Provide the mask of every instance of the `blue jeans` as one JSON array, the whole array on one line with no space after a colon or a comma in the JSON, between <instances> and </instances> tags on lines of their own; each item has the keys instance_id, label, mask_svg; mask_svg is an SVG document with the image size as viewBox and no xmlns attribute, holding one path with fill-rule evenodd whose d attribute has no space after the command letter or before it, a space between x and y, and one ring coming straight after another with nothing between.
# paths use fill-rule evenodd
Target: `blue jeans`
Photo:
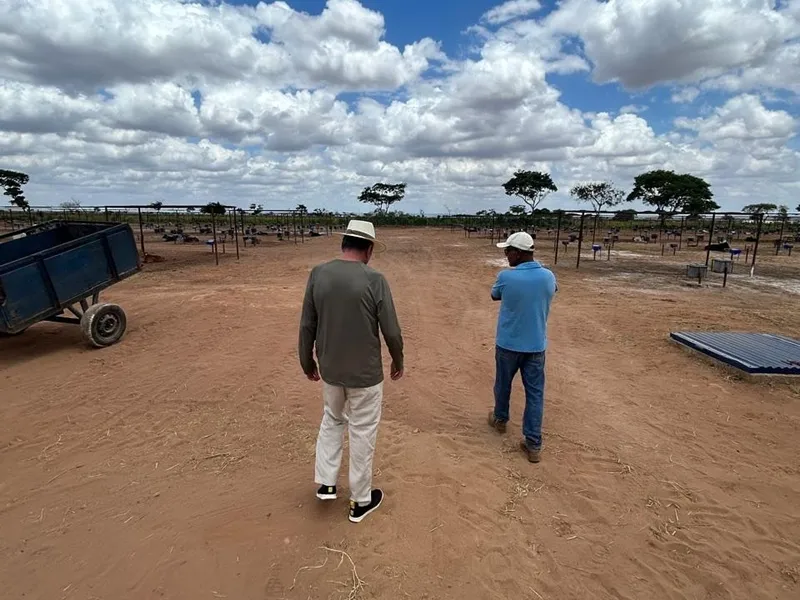
<instances>
[{"instance_id":1,"label":"blue jeans","mask_svg":"<svg viewBox=\"0 0 800 600\"><path fill-rule=\"evenodd\" d=\"M494 390L495 400L494 416L498 421L505 422L509 421L509 408L512 383L516 373L520 371L525 392L526 400L522 430L527 446L532 449L540 449L542 444L541 432L544 404L545 364L545 353L522 353L509 350L496 346L496 377Z\"/></svg>"}]
</instances>

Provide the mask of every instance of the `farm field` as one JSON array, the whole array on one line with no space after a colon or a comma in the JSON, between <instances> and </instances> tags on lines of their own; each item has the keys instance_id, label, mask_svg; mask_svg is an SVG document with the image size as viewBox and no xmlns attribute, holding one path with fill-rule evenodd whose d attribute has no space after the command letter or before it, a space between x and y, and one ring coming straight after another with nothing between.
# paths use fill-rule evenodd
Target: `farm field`
<instances>
[{"instance_id":1,"label":"farm field","mask_svg":"<svg viewBox=\"0 0 800 600\"><path fill-rule=\"evenodd\" d=\"M305 244L271 241L242 251L238 263L230 244L217 267L207 247L160 242L149 233L147 251L166 258L107 291L105 298L124 306L130 323L122 343L97 352L86 347L77 327L40 323L17 338L0 339L0 574L2 597L31 599L226 598L230 599L387 598L469 599L638 598L792 599L800 596L800 381L748 381L690 355L668 342L669 331L699 329L764 331L800 337L800 255L775 257L768 244L761 247L754 280L737 265L724 290L716 273L705 287L688 286L683 265L706 258L699 248L661 257L660 246L623 243L595 262L586 241L580 270L575 269L575 246L560 255L556 273L561 287L550 318L543 461L533 466L516 450L524 399L516 384L509 433L503 438L487 428L494 373L493 339L497 307L488 291L504 260L488 239L437 229L378 229L390 250L373 260L391 284L406 342L407 376L398 383L387 381L375 463L375 483L388 493L384 505L360 525L348 523L346 467L342 471L340 500L322 505L314 498L313 450L322 409L320 386L306 381L296 359L297 323L310 267L337 254L339 236L307 239ZM537 258L552 266L552 242L538 242Z\"/></svg>"}]
</instances>

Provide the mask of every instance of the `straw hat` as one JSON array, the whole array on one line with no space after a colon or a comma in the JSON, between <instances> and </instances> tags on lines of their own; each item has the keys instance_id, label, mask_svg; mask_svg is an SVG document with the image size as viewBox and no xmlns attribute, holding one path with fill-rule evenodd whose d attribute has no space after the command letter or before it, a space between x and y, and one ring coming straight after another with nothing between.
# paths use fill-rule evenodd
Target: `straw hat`
<instances>
[{"instance_id":1,"label":"straw hat","mask_svg":"<svg viewBox=\"0 0 800 600\"><path fill-rule=\"evenodd\" d=\"M386 249L386 245L382 242L376 239L375 229L373 224L369 221L357 220L350 220L348 224L347 229L343 232L335 232L339 235L358 238L367 240L373 243L376 251L381 251Z\"/></svg>"}]
</instances>

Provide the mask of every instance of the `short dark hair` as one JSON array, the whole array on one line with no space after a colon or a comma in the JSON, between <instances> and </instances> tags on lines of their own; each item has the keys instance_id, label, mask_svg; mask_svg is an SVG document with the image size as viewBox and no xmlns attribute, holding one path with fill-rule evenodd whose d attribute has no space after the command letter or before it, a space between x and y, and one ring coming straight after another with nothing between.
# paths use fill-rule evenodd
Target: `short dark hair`
<instances>
[{"instance_id":1,"label":"short dark hair","mask_svg":"<svg viewBox=\"0 0 800 600\"><path fill-rule=\"evenodd\" d=\"M346 250L350 249L360 251L367 251L373 245L372 241L363 238L345 235L342 239L341 249Z\"/></svg>"}]
</instances>

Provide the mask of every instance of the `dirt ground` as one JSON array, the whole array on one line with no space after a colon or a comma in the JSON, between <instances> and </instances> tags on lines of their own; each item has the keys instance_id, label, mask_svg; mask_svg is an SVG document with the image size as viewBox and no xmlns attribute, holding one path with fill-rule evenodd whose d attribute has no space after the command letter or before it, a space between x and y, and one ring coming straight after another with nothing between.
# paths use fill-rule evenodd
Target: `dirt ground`
<instances>
[{"instance_id":1,"label":"dirt ground","mask_svg":"<svg viewBox=\"0 0 800 600\"><path fill-rule=\"evenodd\" d=\"M654 246L620 245L609 261L592 261L588 248L577 272L573 247L555 268L561 287L551 315L543 461L533 466L516 450L524 399L517 381L509 433L503 437L489 430L484 418L492 405L493 339L497 307L488 296L503 256L486 241L446 230L380 230L390 249L373 262L392 285L407 344L407 375L401 382L387 382L374 481L388 493L383 507L358 526L348 523L346 467L342 470L340 500L322 505L313 496L314 441L322 411L319 386L304 379L296 358L297 323L306 278L311 266L337 254L337 236L246 249L238 263L230 248L216 268L208 249L152 241L147 250L165 258L105 294L127 310L130 329L120 344L100 351L86 348L77 327L39 323L17 338L0 340L0 597L18 599L313 599L342 598L429 599L580 598L739 599L800 597L800 382L747 381L691 355L668 342L669 331L703 328L774 332L800 337L799 296L790 290L800 281L800 257L762 255L755 282L737 271L723 290L716 274L708 286L689 287L680 273L701 251L663 258ZM542 261L552 265L552 252L542 250Z\"/></svg>"}]
</instances>

